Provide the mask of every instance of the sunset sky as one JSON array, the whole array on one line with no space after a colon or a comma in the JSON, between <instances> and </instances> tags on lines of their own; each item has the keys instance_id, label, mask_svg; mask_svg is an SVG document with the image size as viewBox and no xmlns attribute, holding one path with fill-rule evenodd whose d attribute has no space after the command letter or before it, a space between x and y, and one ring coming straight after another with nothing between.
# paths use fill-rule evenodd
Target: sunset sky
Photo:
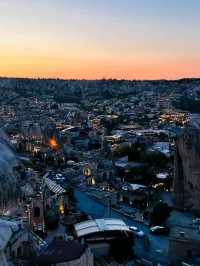
<instances>
[{"instance_id":1,"label":"sunset sky","mask_svg":"<svg viewBox=\"0 0 200 266\"><path fill-rule=\"evenodd\" d=\"M99 78L152 79L159 79L163 78L172 79L187 77L200 77L200 0L194 0L0 0L0 76L25 77L41 77L93 79Z\"/></svg>"}]
</instances>

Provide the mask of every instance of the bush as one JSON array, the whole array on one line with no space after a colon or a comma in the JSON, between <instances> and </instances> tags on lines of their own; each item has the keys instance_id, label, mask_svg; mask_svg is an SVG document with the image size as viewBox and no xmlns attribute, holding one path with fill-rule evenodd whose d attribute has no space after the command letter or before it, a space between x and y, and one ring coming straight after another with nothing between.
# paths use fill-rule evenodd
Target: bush
<instances>
[{"instance_id":1,"label":"bush","mask_svg":"<svg viewBox=\"0 0 200 266\"><path fill-rule=\"evenodd\" d=\"M154 208L151 214L150 215L150 224L153 225L161 225L166 222L166 221L170 214L172 210L172 209L167 203L159 202Z\"/></svg>"}]
</instances>

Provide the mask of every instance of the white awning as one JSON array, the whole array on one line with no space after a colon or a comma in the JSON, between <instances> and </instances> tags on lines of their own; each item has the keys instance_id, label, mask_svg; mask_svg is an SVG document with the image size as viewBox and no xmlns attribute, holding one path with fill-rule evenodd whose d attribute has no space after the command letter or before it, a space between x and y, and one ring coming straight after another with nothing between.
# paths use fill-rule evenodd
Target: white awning
<instances>
[{"instance_id":1,"label":"white awning","mask_svg":"<svg viewBox=\"0 0 200 266\"><path fill-rule=\"evenodd\" d=\"M80 237L88 234L106 231L130 231L129 227L127 226L123 220L117 219L113 219L107 218L109 219L102 219L90 220L79 223L75 225L75 230L78 237Z\"/></svg>"},{"instance_id":2,"label":"white awning","mask_svg":"<svg viewBox=\"0 0 200 266\"><path fill-rule=\"evenodd\" d=\"M64 189L58 184L54 181L48 178L44 178L44 181L45 183L49 189L51 191L56 194L61 194L65 192L65 189Z\"/></svg>"}]
</instances>

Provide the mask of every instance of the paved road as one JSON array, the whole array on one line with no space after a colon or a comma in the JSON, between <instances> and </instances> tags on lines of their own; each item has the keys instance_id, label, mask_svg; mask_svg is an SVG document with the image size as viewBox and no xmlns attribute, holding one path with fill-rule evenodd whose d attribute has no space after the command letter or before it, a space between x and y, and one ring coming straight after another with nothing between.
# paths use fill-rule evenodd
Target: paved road
<instances>
[{"instance_id":1,"label":"paved road","mask_svg":"<svg viewBox=\"0 0 200 266\"><path fill-rule=\"evenodd\" d=\"M144 258L149 259L154 262L159 262L163 264L163 265L167 265L168 261L168 242L169 242L167 237L163 237L157 236L150 234L149 229L148 227L142 224L124 216L112 210L111 211L111 217L123 219L126 223L127 225L132 226L136 226L141 230L148 236L150 241L150 245L149 250L145 250L144 244L144 240L137 240L135 244L135 250L137 255ZM102 204L89 197L87 194L76 189L75 190L75 195L77 202L77 207L81 210L85 212L94 218L104 218L108 217L108 211L106 207Z\"/></svg>"},{"instance_id":2,"label":"paved road","mask_svg":"<svg viewBox=\"0 0 200 266\"><path fill-rule=\"evenodd\" d=\"M54 237L62 236L66 234L65 226L64 226L61 224L59 224L58 228L54 230L48 230L47 236L46 236L45 240L48 244L52 242L54 239Z\"/></svg>"}]
</instances>

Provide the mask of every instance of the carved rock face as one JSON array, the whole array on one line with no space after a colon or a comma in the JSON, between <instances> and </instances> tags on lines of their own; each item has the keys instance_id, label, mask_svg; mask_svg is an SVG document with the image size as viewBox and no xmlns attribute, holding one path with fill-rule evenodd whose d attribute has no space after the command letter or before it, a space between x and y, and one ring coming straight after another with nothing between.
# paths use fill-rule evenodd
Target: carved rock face
<instances>
[{"instance_id":1,"label":"carved rock face","mask_svg":"<svg viewBox=\"0 0 200 266\"><path fill-rule=\"evenodd\" d=\"M1 200L0 205L4 204L5 205L10 199L14 199L16 197L17 185L17 180L16 176L14 172L14 167L17 165L18 161L17 157L11 147L7 139L0 134L0 190Z\"/></svg>"},{"instance_id":2,"label":"carved rock face","mask_svg":"<svg viewBox=\"0 0 200 266\"><path fill-rule=\"evenodd\" d=\"M175 198L177 207L191 211L195 211L200 213L200 128L194 125L190 125L184 132L182 136L178 139L176 143L175 166L175 177L174 186Z\"/></svg>"},{"instance_id":3,"label":"carved rock face","mask_svg":"<svg viewBox=\"0 0 200 266\"><path fill-rule=\"evenodd\" d=\"M5 176L12 175L13 173L13 167L16 166L17 162L17 158L13 151L12 151L10 147L9 147L7 142L1 139L0 140L0 175L7 175Z\"/></svg>"}]
</instances>

